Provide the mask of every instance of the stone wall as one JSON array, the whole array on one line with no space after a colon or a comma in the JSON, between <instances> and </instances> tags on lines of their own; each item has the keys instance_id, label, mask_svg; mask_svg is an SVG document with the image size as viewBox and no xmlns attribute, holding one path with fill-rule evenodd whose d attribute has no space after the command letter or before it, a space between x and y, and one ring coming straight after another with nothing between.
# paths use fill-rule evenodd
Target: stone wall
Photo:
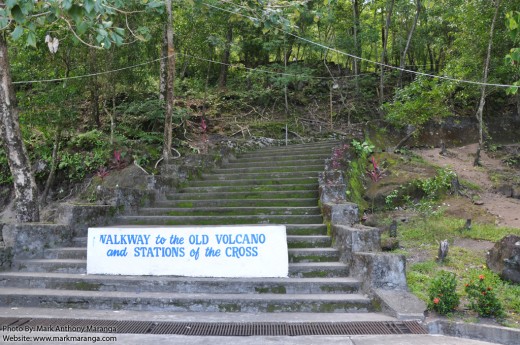
<instances>
[{"instance_id":1,"label":"stone wall","mask_svg":"<svg viewBox=\"0 0 520 345\"><path fill-rule=\"evenodd\" d=\"M142 171L139 176L131 174L136 187L132 189L132 183L127 179L123 187L118 186L116 181L112 181L113 185L100 183L92 186L88 194L90 202L80 203L64 203L59 205L56 214L55 224L34 223L16 224L0 224L0 270L10 269L15 260L42 258L46 248L71 245L73 237L86 237L88 227L112 225L114 217L120 214L133 214L141 207L145 207L157 200L163 198L166 193L176 189L189 179L199 177L202 172L219 166L233 157L233 152L225 147L211 154L194 155L185 157L174 164L164 165L161 176L147 175Z\"/></svg>"},{"instance_id":2,"label":"stone wall","mask_svg":"<svg viewBox=\"0 0 520 345\"><path fill-rule=\"evenodd\" d=\"M334 246L340 251L340 259L349 266L351 275L361 280L363 291L373 297L376 303L380 305L383 311L399 319L424 319L425 304L408 291L406 279L406 260L404 256L388 253L382 253L381 248L381 230L376 228L359 225L359 210L357 205L347 201L347 189L342 171L332 169L331 160L327 160L324 172L319 175L319 188L320 204L324 220L328 225ZM344 167L348 168L348 157L345 157Z\"/></svg>"}]
</instances>

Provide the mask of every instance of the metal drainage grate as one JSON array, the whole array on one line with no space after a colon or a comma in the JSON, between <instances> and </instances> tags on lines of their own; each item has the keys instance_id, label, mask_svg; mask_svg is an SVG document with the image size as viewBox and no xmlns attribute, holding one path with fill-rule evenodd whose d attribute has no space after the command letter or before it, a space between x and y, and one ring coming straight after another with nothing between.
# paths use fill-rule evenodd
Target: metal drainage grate
<instances>
[{"instance_id":1,"label":"metal drainage grate","mask_svg":"<svg viewBox=\"0 0 520 345\"><path fill-rule=\"evenodd\" d=\"M316 335L386 335L409 334L427 334L424 328L418 323L414 321L380 322L327 322L303 323L232 323L188 322L161 322L72 319L21 318L0 318L0 330L20 332L27 331L56 331L102 333L137 334L162 334L204 336L293 336Z\"/></svg>"}]
</instances>

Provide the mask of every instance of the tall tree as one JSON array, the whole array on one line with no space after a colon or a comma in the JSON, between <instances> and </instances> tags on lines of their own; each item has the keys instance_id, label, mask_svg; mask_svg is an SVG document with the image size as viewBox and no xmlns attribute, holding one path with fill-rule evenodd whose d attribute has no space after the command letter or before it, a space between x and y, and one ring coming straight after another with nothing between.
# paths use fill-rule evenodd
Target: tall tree
<instances>
[{"instance_id":1,"label":"tall tree","mask_svg":"<svg viewBox=\"0 0 520 345\"><path fill-rule=\"evenodd\" d=\"M224 49L218 84L219 84L219 88L225 88L227 84L228 75L228 71L230 62L231 47L233 38L233 27L231 23L229 23L227 28L225 48Z\"/></svg>"},{"instance_id":2,"label":"tall tree","mask_svg":"<svg viewBox=\"0 0 520 345\"><path fill-rule=\"evenodd\" d=\"M38 189L31 169L31 165L27 151L21 135L18 111L16 104L16 99L12 83L8 56L7 41L5 37L5 33L0 33L0 133L3 139L4 148L7 155L10 169L13 177L16 201L16 220L19 222L34 222L39 220Z\"/></svg>"},{"instance_id":3,"label":"tall tree","mask_svg":"<svg viewBox=\"0 0 520 345\"><path fill-rule=\"evenodd\" d=\"M486 84L488 80L489 67L493 42L493 37L495 25L499 10L501 0L495 0L495 10L490 29L489 36L488 46L483 75L480 100L478 108L476 115L478 121L479 133L479 146L477 152L475 161L475 165L480 165L480 152L483 148L483 111L486 99Z\"/></svg>"},{"instance_id":4,"label":"tall tree","mask_svg":"<svg viewBox=\"0 0 520 345\"><path fill-rule=\"evenodd\" d=\"M389 33L392 15L395 0L388 0L386 15L386 19L384 28L382 47L380 73L380 103L382 104L384 101L384 65L386 61L387 49Z\"/></svg>"},{"instance_id":5,"label":"tall tree","mask_svg":"<svg viewBox=\"0 0 520 345\"><path fill-rule=\"evenodd\" d=\"M38 191L25 145L21 133L16 101L11 78L6 36L9 32L13 40L24 38L27 45L35 48L37 41L37 29L49 27L60 24L80 42L97 49L110 48L113 43L119 45L123 43L124 30L114 26L110 19L118 15L130 13L123 10L122 6L141 6L145 3L139 0L121 2L120 0L106 0L102 2L91 0L85 0L79 5L70 0L29 1L23 0L12 0L0 3L0 55L0 131L7 154L11 173L13 177L16 199L16 219L20 222L39 222ZM161 4L154 0L146 2L146 7L150 9L160 8ZM53 39L48 49L56 53L59 43L58 39ZM90 43L81 38L81 36L95 37L95 42Z\"/></svg>"},{"instance_id":6,"label":"tall tree","mask_svg":"<svg viewBox=\"0 0 520 345\"><path fill-rule=\"evenodd\" d=\"M402 82L403 70L405 66L406 57L411 43L412 37L414 33L418 20L421 10L421 0L416 0L416 11L412 25L411 29L410 29L405 47L400 60L400 68L398 84L401 85Z\"/></svg>"},{"instance_id":7,"label":"tall tree","mask_svg":"<svg viewBox=\"0 0 520 345\"><path fill-rule=\"evenodd\" d=\"M175 70L175 54L173 38L173 25L172 2L171 0L165 0L167 16L167 22L165 27L166 33L167 54L166 75L166 107L164 131L163 156L164 161L167 163L173 158L172 152L173 132L173 124L172 124L174 105L174 92Z\"/></svg>"}]
</instances>

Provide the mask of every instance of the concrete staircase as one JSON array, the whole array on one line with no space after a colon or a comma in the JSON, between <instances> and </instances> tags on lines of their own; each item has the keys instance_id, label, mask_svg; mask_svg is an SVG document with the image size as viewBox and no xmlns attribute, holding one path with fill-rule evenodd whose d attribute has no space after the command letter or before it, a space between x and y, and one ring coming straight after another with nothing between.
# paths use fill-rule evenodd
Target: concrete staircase
<instances>
[{"instance_id":1,"label":"concrete staircase","mask_svg":"<svg viewBox=\"0 0 520 345\"><path fill-rule=\"evenodd\" d=\"M330 157L333 143L315 143L276 148L268 148L240 155L237 159L189 184L176 193L171 193L152 207L140 209L138 214L118 217L115 224L134 225L189 225L286 224L289 250L289 278L233 279L166 277L114 276L86 275L86 238L75 238L73 247L48 249L43 259L18 261L19 271L0 273L0 305L12 307L38 307L187 312L366 312L374 310L372 301L359 291L361 282L349 276L348 266L339 261L339 252L333 248L318 207L318 173L324 169L324 159Z\"/></svg>"}]
</instances>

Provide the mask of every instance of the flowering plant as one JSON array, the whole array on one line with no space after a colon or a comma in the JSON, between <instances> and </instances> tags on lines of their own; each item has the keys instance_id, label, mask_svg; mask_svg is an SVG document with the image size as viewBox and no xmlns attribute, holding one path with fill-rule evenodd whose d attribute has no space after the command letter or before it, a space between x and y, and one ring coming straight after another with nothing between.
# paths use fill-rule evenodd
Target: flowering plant
<instances>
[{"instance_id":1,"label":"flowering plant","mask_svg":"<svg viewBox=\"0 0 520 345\"><path fill-rule=\"evenodd\" d=\"M476 311L481 317L503 317L504 311L502 304L498 299L491 285L487 283L484 275L480 274L476 280L471 280L469 283L465 284L465 291L467 294L470 301L470 309Z\"/></svg>"},{"instance_id":2,"label":"flowering plant","mask_svg":"<svg viewBox=\"0 0 520 345\"><path fill-rule=\"evenodd\" d=\"M440 270L432 280L429 289L428 308L437 312L442 315L447 314L452 311L459 305L460 301L459 295L456 292L456 277L454 273Z\"/></svg>"}]
</instances>

